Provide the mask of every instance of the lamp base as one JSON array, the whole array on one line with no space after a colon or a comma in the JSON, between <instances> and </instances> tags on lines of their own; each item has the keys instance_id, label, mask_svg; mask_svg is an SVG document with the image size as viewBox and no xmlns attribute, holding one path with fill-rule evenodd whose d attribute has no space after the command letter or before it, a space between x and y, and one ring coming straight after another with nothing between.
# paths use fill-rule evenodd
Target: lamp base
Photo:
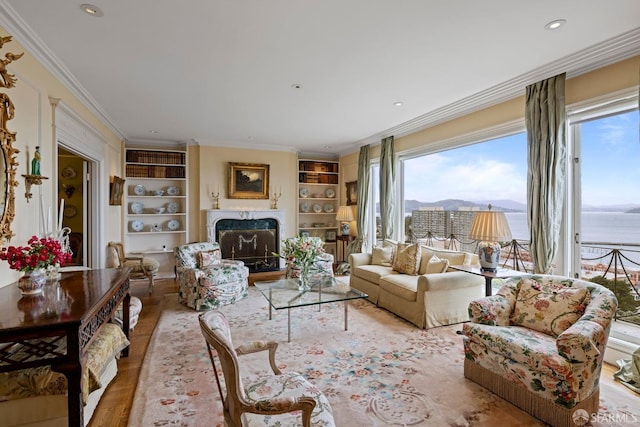
<instances>
[{"instance_id":1,"label":"lamp base","mask_svg":"<svg viewBox=\"0 0 640 427\"><path fill-rule=\"evenodd\" d=\"M479 260L481 267L482 271L496 272L498 268L500 258L501 248L500 244L496 242L491 242L481 241L478 245L478 250Z\"/></svg>"},{"instance_id":2,"label":"lamp base","mask_svg":"<svg viewBox=\"0 0 640 427\"><path fill-rule=\"evenodd\" d=\"M350 233L350 224L347 222L342 222L340 225L341 235L346 236L348 236Z\"/></svg>"},{"instance_id":3,"label":"lamp base","mask_svg":"<svg viewBox=\"0 0 640 427\"><path fill-rule=\"evenodd\" d=\"M481 271L484 272L493 272L493 273L497 272L498 269L496 268L487 268L481 267Z\"/></svg>"}]
</instances>

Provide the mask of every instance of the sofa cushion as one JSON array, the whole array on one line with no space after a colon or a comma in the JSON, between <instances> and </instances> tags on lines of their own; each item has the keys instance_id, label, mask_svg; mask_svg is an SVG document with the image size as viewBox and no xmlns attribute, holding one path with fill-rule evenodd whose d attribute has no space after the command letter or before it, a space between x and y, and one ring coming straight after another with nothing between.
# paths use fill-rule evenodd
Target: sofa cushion
<instances>
[{"instance_id":1,"label":"sofa cushion","mask_svg":"<svg viewBox=\"0 0 640 427\"><path fill-rule=\"evenodd\" d=\"M393 270L403 274L416 275L418 274L421 258L421 247L416 244L412 244L408 245L404 244L398 244L397 247L396 253L393 260Z\"/></svg>"},{"instance_id":2,"label":"sofa cushion","mask_svg":"<svg viewBox=\"0 0 640 427\"><path fill-rule=\"evenodd\" d=\"M390 246L386 247L374 247L372 250L372 257L371 264L375 265L379 265L391 267L392 265L393 256L394 248Z\"/></svg>"},{"instance_id":3,"label":"sofa cushion","mask_svg":"<svg viewBox=\"0 0 640 427\"><path fill-rule=\"evenodd\" d=\"M202 269L206 267L219 264L221 260L221 253L220 249L211 249L213 250L201 251L197 253L197 267Z\"/></svg>"},{"instance_id":4,"label":"sofa cushion","mask_svg":"<svg viewBox=\"0 0 640 427\"><path fill-rule=\"evenodd\" d=\"M473 255L465 252L459 251L453 251L437 249L429 247L422 246L422 255L426 263L434 255L441 259L445 259L449 261L449 265L462 265L466 263L472 264Z\"/></svg>"},{"instance_id":5,"label":"sofa cushion","mask_svg":"<svg viewBox=\"0 0 640 427\"><path fill-rule=\"evenodd\" d=\"M374 265L364 265L356 268L351 274L355 276L366 280L375 284L379 284L380 278L387 275L398 274L398 273L393 271L391 267L382 266Z\"/></svg>"},{"instance_id":6,"label":"sofa cushion","mask_svg":"<svg viewBox=\"0 0 640 427\"><path fill-rule=\"evenodd\" d=\"M395 274L395 275L382 276L379 282L381 290L384 290L392 294L412 302L417 300L417 286L418 276L402 274Z\"/></svg>"},{"instance_id":7,"label":"sofa cushion","mask_svg":"<svg viewBox=\"0 0 640 427\"><path fill-rule=\"evenodd\" d=\"M540 283L524 277L517 286L517 294L515 307L510 317L511 324L522 326L542 332L555 337L562 333L577 321L582 315L589 300L589 294L588 289L567 287L560 284L546 283Z\"/></svg>"},{"instance_id":8,"label":"sofa cushion","mask_svg":"<svg viewBox=\"0 0 640 427\"><path fill-rule=\"evenodd\" d=\"M425 262L425 258L423 255L420 264L419 274L424 274L441 273L445 272L448 268L449 264L448 260L444 259L440 259L437 255L434 255Z\"/></svg>"}]
</instances>

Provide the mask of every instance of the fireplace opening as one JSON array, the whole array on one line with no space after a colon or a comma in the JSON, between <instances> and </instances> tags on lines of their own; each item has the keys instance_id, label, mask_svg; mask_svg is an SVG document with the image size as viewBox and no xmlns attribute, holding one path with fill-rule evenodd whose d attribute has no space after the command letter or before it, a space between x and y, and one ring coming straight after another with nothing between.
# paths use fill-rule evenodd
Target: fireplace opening
<instances>
[{"instance_id":1,"label":"fireplace opening","mask_svg":"<svg viewBox=\"0 0 640 427\"><path fill-rule=\"evenodd\" d=\"M278 244L279 240L277 219L269 218L263 219L221 219L216 224L216 239L220 246L222 258L243 261L251 273L279 270L279 257L272 255L279 252Z\"/></svg>"}]
</instances>

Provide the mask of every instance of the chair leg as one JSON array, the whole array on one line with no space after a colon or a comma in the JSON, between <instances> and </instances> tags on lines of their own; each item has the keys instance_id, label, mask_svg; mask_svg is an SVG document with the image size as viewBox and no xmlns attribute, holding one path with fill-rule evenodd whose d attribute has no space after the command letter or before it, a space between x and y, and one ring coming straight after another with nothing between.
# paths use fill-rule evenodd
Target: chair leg
<instances>
[{"instance_id":1,"label":"chair leg","mask_svg":"<svg viewBox=\"0 0 640 427\"><path fill-rule=\"evenodd\" d=\"M155 274L151 273L150 275L149 273L149 286L148 293L151 294L152 294L154 286L154 278Z\"/></svg>"}]
</instances>

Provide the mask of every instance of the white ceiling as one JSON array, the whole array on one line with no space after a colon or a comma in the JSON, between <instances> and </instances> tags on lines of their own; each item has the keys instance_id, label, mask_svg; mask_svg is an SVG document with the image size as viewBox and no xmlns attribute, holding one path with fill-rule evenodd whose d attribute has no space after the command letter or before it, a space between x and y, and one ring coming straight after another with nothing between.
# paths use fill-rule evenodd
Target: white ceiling
<instances>
[{"instance_id":1,"label":"white ceiling","mask_svg":"<svg viewBox=\"0 0 640 427\"><path fill-rule=\"evenodd\" d=\"M572 76L640 53L640 0L548 0L526 1L502 0L101 0L86 0L104 11L104 18L91 17L80 10L81 0L0 0L0 24L56 75L118 134L129 140L190 140L199 144L339 153L348 152L388 135L399 136L524 93L524 85L566 71ZM562 17L568 24L556 31L544 30L544 24Z\"/></svg>"}]
</instances>

